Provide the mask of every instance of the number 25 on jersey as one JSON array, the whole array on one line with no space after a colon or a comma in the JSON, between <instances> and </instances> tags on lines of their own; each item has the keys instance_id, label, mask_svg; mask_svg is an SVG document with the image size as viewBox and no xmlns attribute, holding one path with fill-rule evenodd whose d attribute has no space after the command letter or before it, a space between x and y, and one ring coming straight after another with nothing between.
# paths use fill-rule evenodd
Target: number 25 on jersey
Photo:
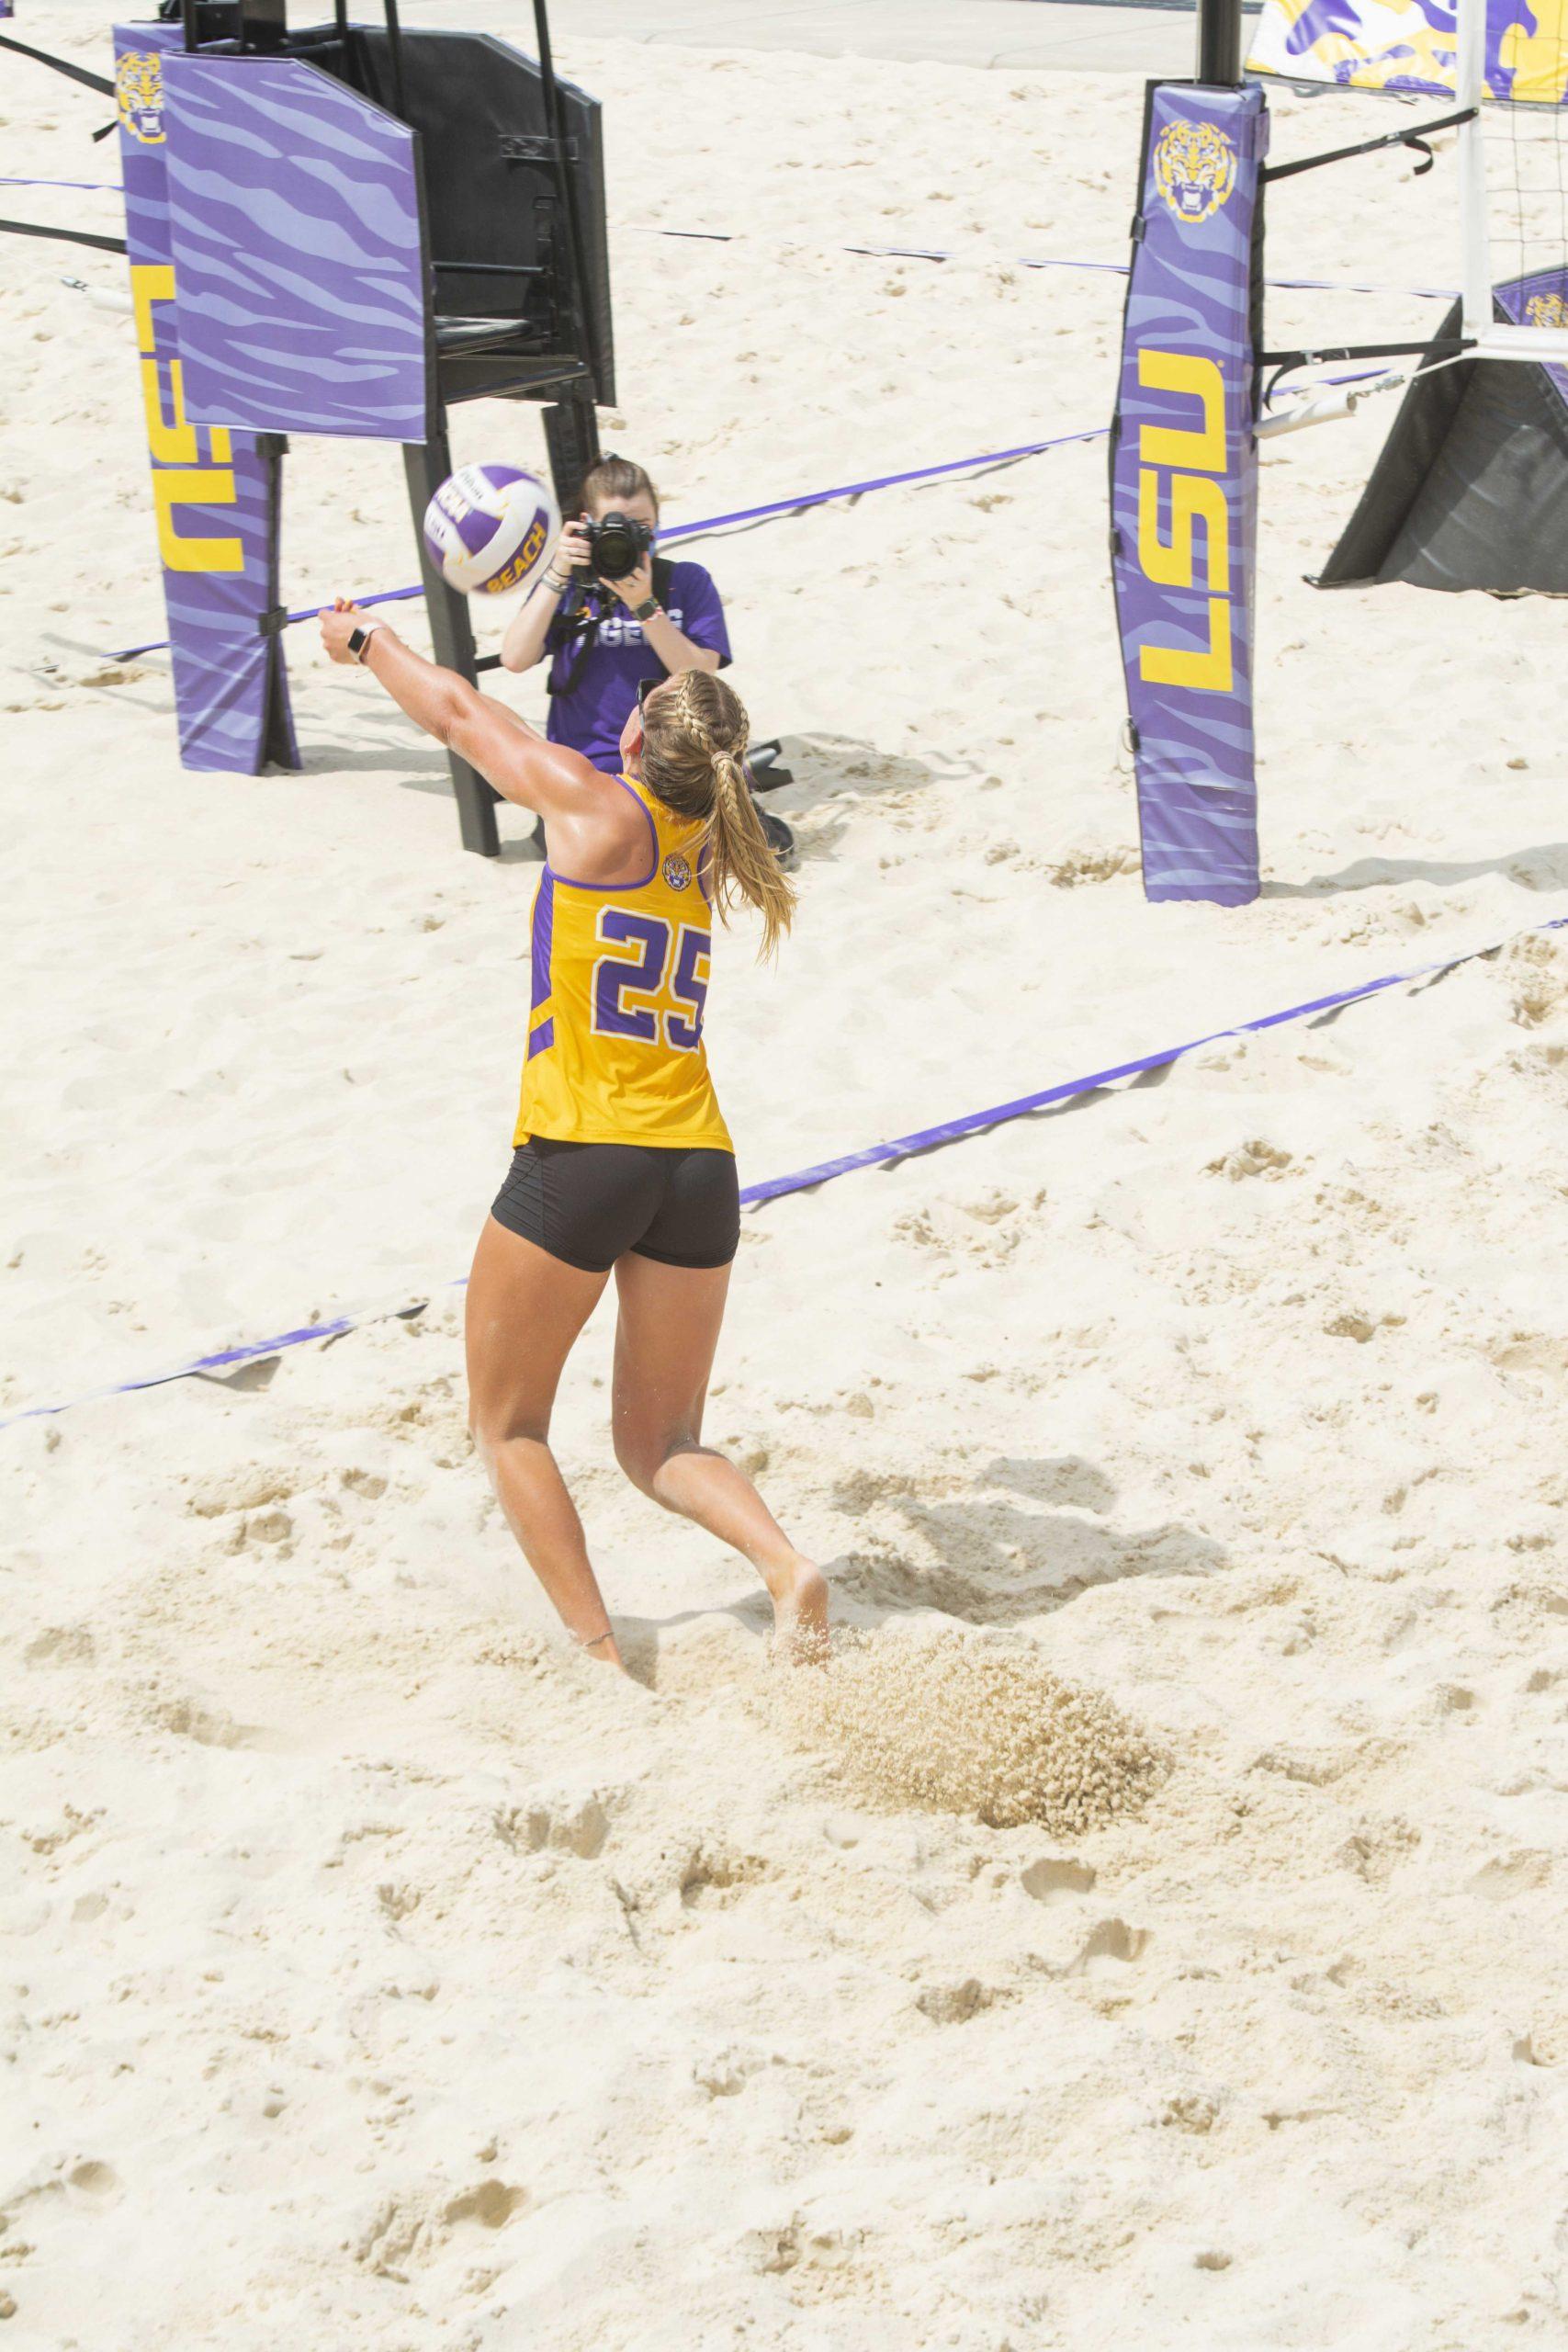
<instances>
[{"instance_id":1,"label":"number 25 on jersey","mask_svg":"<svg viewBox=\"0 0 1568 2352\"><path fill-rule=\"evenodd\" d=\"M679 924L611 906L601 911L595 932L601 944L622 952L603 954L595 961L592 977L592 1026L595 1034L654 1044L661 1038L671 1050L694 1053L699 1048L708 985L712 932L695 925Z\"/></svg>"}]
</instances>

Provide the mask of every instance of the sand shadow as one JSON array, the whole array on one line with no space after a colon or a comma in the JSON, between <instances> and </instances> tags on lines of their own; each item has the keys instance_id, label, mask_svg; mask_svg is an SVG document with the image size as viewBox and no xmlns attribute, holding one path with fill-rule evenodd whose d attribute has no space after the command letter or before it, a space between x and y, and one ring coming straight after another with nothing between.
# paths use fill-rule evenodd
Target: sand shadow
<instances>
[{"instance_id":1,"label":"sand shadow","mask_svg":"<svg viewBox=\"0 0 1568 2352\"><path fill-rule=\"evenodd\" d=\"M304 774L384 773L399 789L456 800L447 755L437 747L411 746L403 731L392 729L385 750L313 743L304 748ZM542 823L532 820L528 809L518 808L517 818L525 825L534 824L534 831L502 838L498 862L543 865Z\"/></svg>"},{"instance_id":2,"label":"sand shadow","mask_svg":"<svg viewBox=\"0 0 1568 2352\"><path fill-rule=\"evenodd\" d=\"M974 773L967 763L958 758L928 760L885 752L865 740L821 734L783 736L779 763L794 772L792 784L766 793L762 804L795 827L800 863L804 864L830 855L845 833L854 810L863 804L883 802L917 793L941 779Z\"/></svg>"},{"instance_id":3,"label":"sand shadow","mask_svg":"<svg viewBox=\"0 0 1568 2352\"><path fill-rule=\"evenodd\" d=\"M1568 842L1556 842L1525 848L1492 858L1469 861L1364 858L1330 876L1316 876L1304 882L1264 881L1259 895L1267 899L1316 898L1423 881L1443 886L1460 884L1496 874L1530 891L1546 891L1568 887Z\"/></svg>"},{"instance_id":4,"label":"sand shadow","mask_svg":"<svg viewBox=\"0 0 1568 2352\"><path fill-rule=\"evenodd\" d=\"M502 837L499 853L499 862L502 864L515 864L542 866L546 860L547 851L543 837L543 823L541 820L534 831L521 835ZM529 812L520 809L520 814L525 820Z\"/></svg>"},{"instance_id":5,"label":"sand shadow","mask_svg":"<svg viewBox=\"0 0 1568 2352\"><path fill-rule=\"evenodd\" d=\"M855 1622L871 1625L913 1611L933 1610L974 1625L1006 1626L1054 1612L1090 1588L1131 1577L1194 1577L1220 1573L1229 1563L1222 1546L1201 1532L1171 1521L1128 1532L1103 1523L1116 1498L1113 1484L1098 1465L1079 1456L998 1459L976 1473L976 1483L1003 1490L994 1495L935 1501L882 1492L877 1500L897 1512L927 1557L911 1557L887 1543L852 1551L829 1571ZM852 1480L836 1499L850 1511L864 1506Z\"/></svg>"},{"instance_id":6,"label":"sand shadow","mask_svg":"<svg viewBox=\"0 0 1568 2352\"><path fill-rule=\"evenodd\" d=\"M913 1560L889 1543L847 1551L821 1562L832 1592L831 1615L836 1625L867 1631L912 1613L936 1612L974 1626L1009 1627L1055 1611L1092 1587L1134 1577L1190 1578L1221 1573L1229 1564L1223 1547L1200 1532L1170 1521L1127 1533L1096 1522L1116 1504L1117 1489L1102 1468L1080 1454L1046 1457L998 1457L976 1471L975 1484L1003 1490L988 1497L926 1503L912 1489L901 1496L888 1475L853 1474L833 1494L837 1508L852 1516L873 1500L897 1512L934 1558ZM760 1583L727 1600L656 1616L616 1609L614 1613L624 1658L635 1680L657 1688L663 1644L683 1625L723 1618L764 1643L773 1625L771 1600Z\"/></svg>"},{"instance_id":7,"label":"sand shadow","mask_svg":"<svg viewBox=\"0 0 1568 2352\"><path fill-rule=\"evenodd\" d=\"M823 735L782 738L780 763L793 770L793 783L764 794L761 805L779 814L795 829L799 861L804 864L832 855L859 807L917 793L939 780L975 773L961 758L927 760L884 752L864 740ZM367 710L356 743L313 741L302 745L303 773L310 775L385 773L399 789L453 797L447 757L438 748L411 743L404 725L391 712ZM502 842L502 861L537 864L544 854L526 835Z\"/></svg>"},{"instance_id":8,"label":"sand shadow","mask_svg":"<svg viewBox=\"0 0 1568 2352\"><path fill-rule=\"evenodd\" d=\"M299 773L310 775L375 772L385 773L400 788L451 794L450 777L445 754L436 750L422 751L402 737L388 741L383 748L309 741L301 745L301 770L277 773Z\"/></svg>"}]
</instances>

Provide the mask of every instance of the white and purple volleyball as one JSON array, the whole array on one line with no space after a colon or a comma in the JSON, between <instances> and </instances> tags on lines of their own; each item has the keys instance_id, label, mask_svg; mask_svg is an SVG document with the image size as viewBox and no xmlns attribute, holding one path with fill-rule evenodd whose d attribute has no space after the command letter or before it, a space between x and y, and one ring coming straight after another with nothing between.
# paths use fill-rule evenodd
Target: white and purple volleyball
<instances>
[{"instance_id":1,"label":"white and purple volleyball","mask_svg":"<svg viewBox=\"0 0 1568 2352\"><path fill-rule=\"evenodd\" d=\"M547 558L561 526L553 492L530 472L505 465L476 464L460 468L442 484L426 508L423 533L433 560L450 587L468 594L499 594L525 586Z\"/></svg>"}]
</instances>

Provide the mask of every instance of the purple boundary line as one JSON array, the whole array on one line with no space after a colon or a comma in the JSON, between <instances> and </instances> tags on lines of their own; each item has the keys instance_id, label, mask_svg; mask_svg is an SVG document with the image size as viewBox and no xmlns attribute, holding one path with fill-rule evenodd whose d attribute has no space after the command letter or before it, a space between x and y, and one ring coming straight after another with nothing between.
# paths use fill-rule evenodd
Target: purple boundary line
<instances>
[{"instance_id":1,"label":"purple boundary line","mask_svg":"<svg viewBox=\"0 0 1568 2352\"><path fill-rule=\"evenodd\" d=\"M49 187L123 193L120 183L94 183L65 179L45 178L0 175L0 186L37 187Z\"/></svg>"},{"instance_id":2,"label":"purple boundary line","mask_svg":"<svg viewBox=\"0 0 1568 2352\"><path fill-rule=\"evenodd\" d=\"M774 518L840 500L852 500L876 491L1017 462L1071 444L1105 437L1110 427L1096 425L1001 451L990 452L791 497L671 527L660 533L660 546L690 540L728 528ZM358 599L361 609L424 596L422 582L391 591L376 593ZM104 657L122 662L167 648L168 640L155 640ZM314 619L322 608L318 603L287 613L288 626Z\"/></svg>"},{"instance_id":3,"label":"purple boundary line","mask_svg":"<svg viewBox=\"0 0 1568 2352\"><path fill-rule=\"evenodd\" d=\"M874 258L911 258L933 262L967 261L976 266L1019 266L1033 270L1061 270L1126 277L1129 265L1054 256L966 254L955 250L853 243L821 248L801 239L807 250L826 250ZM1363 282L1268 277L1266 285L1281 289L1341 291L1450 300L1457 299L1460 289L1452 288L1381 286ZM642 233L681 242L750 243L748 237L733 232L678 229L638 222L620 224L615 233ZM122 193L120 183L96 183L0 175L0 186L74 188Z\"/></svg>"},{"instance_id":4,"label":"purple boundary line","mask_svg":"<svg viewBox=\"0 0 1568 2352\"><path fill-rule=\"evenodd\" d=\"M661 530L661 546L691 541L727 529L781 517L841 500L852 500L879 491L1018 462L1072 444L1107 437L1109 426L1092 426L1002 450L805 493ZM362 609L423 597L423 582L367 594L355 600ZM123 662L168 649L168 639L146 641L108 654L105 658ZM295 626L315 618L323 607L311 605L287 612L286 626ZM1332 383L1359 380L1357 375L1326 379ZM1380 371L1371 369L1362 372L1371 377Z\"/></svg>"},{"instance_id":5,"label":"purple boundary line","mask_svg":"<svg viewBox=\"0 0 1568 2352\"><path fill-rule=\"evenodd\" d=\"M1105 436L1109 427L1096 426L999 452L985 454L808 493L673 527L660 533L661 544L675 544L749 523L755 523L885 489L1016 461L1077 442ZM1423 288L1390 288L1313 279L1270 279L1275 287L1380 293L1400 292L1433 299L1452 299L1453 290ZM1061 268L1126 276L1127 265L1017 256L1016 266L1040 269ZM873 256L948 260L958 255L930 249L849 245L839 250ZM423 597L422 582L394 590L371 594L356 600L363 609ZM652 229L648 233L696 242L737 242L727 232ZM106 659L126 662L168 649L169 639L148 641L111 652ZM316 617L322 606L312 605L287 613L285 626L295 626Z\"/></svg>"},{"instance_id":6,"label":"purple boundary line","mask_svg":"<svg viewBox=\"0 0 1568 2352\"><path fill-rule=\"evenodd\" d=\"M1568 928L1568 914L1529 926L1483 945L1298 1003L927 1128L742 1189L741 1204L753 1207L795 1193L811 1190L858 1170L897 1162L1169 1064L1206 1046L1231 1037L1258 1034L1292 1022L1337 1010L1397 987L1407 987L1494 955L1516 940ZM402 1306L336 1317L204 1355L168 1371L109 1385L53 1405L32 1407L0 1419L0 1430L37 1418L51 1418L82 1404L231 1369L308 1342L335 1338L372 1322L417 1314L423 1306L405 1302ZM451 1290L466 1287L467 1276L441 1285Z\"/></svg>"},{"instance_id":7,"label":"purple boundary line","mask_svg":"<svg viewBox=\"0 0 1568 2352\"><path fill-rule=\"evenodd\" d=\"M963 254L954 249L938 249L852 243L821 249L804 238L798 243L807 250L833 250L867 257L919 259L932 262L964 261L976 266L1015 266L1036 270L1062 270L1126 277L1129 265L1064 257ZM1460 289L1426 287L1392 287L1360 282L1269 277L1266 285L1281 289L1327 290L1452 300ZM674 229L642 223L627 223L620 233L646 233L685 242L745 243L750 241L734 232ZM773 242L791 244L792 239Z\"/></svg>"}]
</instances>

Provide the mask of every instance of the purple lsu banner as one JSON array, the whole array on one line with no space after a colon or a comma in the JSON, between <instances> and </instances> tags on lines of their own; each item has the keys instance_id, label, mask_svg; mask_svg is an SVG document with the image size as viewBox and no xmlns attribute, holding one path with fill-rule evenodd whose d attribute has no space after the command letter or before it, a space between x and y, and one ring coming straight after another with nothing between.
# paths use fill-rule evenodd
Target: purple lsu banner
<instances>
[{"instance_id":1,"label":"purple lsu banner","mask_svg":"<svg viewBox=\"0 0 1568 2352\"><path fill-rule=\"evenodd\" d=\"M276 621L279 447L254 435L197 424L187 416L178 328L178 288L170 228L164 61L183 40L178 24L149 23L115 28L115 74L130 280L182 763L188 769L256 773L268 759L299 767Z\"/></svg>"},{"instance_id":2,"label":"purple lsu banner","mask_svg":"<svg viewBox=\"0 0 1568 2352\"><path fill-rule=\"evenodd\" d=\"M1258 894L1252 701L1252 602L1256 541L1254 225L1269 119L1260 90L1151 83L1145 110L1140 198L1124 319L1121 375L1111 439L1112 570L1134 750L1145 891L1147 899L1247 903Z\"/></svg>"}]
</instances>

